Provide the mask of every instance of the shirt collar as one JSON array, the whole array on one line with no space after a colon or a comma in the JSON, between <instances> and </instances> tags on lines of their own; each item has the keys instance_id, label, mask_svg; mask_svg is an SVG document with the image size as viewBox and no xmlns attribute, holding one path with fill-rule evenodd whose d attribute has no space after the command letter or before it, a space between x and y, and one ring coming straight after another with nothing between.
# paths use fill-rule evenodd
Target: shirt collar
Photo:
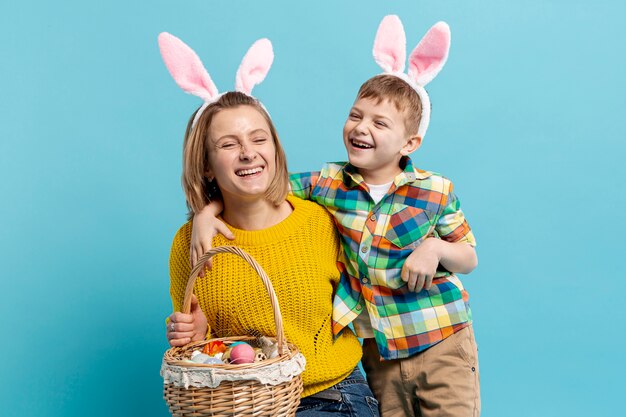
<instances>
[{"instance_id":1,"label":"shirt collar","mask_svg":"<svg viewBox=\"0 0 626 417\"><path fill-rule=\"evenodd\" d=\"M410 157L404 155L400 161L400 167L403 167L403 171L396 176L393 181L397 188L398 187L405 184L412 183L419 180L423 180L431 176L433 174L415 167ZM344 171L344 184L349 187L353 186L364 185L364 179L358 171L358 169L348 162L345 164Z\"/></svg>"}]
</instances>

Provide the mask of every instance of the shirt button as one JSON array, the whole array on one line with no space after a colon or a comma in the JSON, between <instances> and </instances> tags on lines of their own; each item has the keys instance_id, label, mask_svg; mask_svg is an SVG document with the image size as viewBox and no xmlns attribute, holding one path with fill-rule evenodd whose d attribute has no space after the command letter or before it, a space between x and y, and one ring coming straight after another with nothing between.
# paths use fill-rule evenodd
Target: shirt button
<instances>
[{"instance_id":1,"label":"shirt button","mask_svg":"<svg viewBox=\"0 0 626 417\"><path fill-rule=\"evenodd\" d=\"M377 215L373 214L370 216L370 220L373 222L377 221L376 220L376 216Z\"/></svg>"},{"instance_id":2,"label":"shirt button","mask_svg":"<svg viewBox=\"0 0 626 417\"><path fill-rule=\"evenodd\" d=\"M368 282L368 278L364 277L362 277L361 281L363 284L367 284Z\"/></svg>"},{"instance_id":3,"label":"shirt button","mask_svg":"<svg viewBox=\"0 0 626 417\"><path fill-rule=\"evenodd\" d=\"M361 248L361 252L363 253L366 253L368 250L368 246L364 246Z\"/></svg>"},{"instance_id":4,"label":"shirt button","mask_svg":"<svg viewBox=\"0 0 626 417\"><path fill-rule=\"evenodd\" d=\"M359 311L363 308L362 307L360 304L356 306L356 310L360 310Z\"/></svg>"}]
</instances>

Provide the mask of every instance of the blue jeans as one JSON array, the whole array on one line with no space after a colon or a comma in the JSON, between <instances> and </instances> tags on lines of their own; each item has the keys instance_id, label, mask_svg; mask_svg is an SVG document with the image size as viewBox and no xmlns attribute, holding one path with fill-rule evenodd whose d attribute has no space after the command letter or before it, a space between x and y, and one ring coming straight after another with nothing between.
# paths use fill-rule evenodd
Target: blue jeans
<instances>
[{"instance_id":1,"label":"blue jeans","mask_svg":"<svg viewBox=\"0 0 626 417\"><path fill-rule=\"evenodd\" d=\"M356 417L379 416L378 403L359 369L355 368L353 372L343 380L329 389L331 391L340 393L340 398L318 398L314 395L308 397L302 398L301 402L296 414L297 417L337 416Z\"/></svg>"}]
</instances>

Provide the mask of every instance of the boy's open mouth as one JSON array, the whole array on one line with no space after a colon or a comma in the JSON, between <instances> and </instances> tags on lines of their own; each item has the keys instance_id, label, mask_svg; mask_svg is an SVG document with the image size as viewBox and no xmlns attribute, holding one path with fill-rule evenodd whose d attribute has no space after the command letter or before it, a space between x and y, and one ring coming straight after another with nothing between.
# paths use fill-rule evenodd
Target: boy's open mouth
<instances>
[{"instance_id":1,"label":"boy's open mouth","mask_svg":"<svg viewBox=\"0 0 626 417\"><path fill-rule=\"evenodd\" d=\"M239 170L235 172L236 175L240 177L245 177L253 175L259 173L263 170L263 167L254 167L256 168L245 169Z\"/></svg>"},{"instance_id":2,"label":"boy's open mouth","mask_svg":"<svg viewBox=\"0 0 626 417\"><path fill-rule=\"evenodd\" d=\"M355 139L351 139L351 144L355 147L361 149L369 149L373 148L373 146Z\"/></svg>"}]
</instances>

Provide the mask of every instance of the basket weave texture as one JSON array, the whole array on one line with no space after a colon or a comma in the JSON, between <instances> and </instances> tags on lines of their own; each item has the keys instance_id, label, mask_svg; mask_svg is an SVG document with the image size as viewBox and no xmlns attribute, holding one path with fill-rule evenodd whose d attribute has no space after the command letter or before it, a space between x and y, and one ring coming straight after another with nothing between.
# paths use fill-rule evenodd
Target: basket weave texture
<instances>
[{"instance_id":1,"label":"basket weave texture","mask_svg":"<svg viewBox=\"0 0 626 417\"><path fill-rule=\"evenodd\" d=\"M188 315L191 308L191 299L196 278L204 266L205 262L218 253L228 253L240 256L254 269L261 279L269 296L274 316L278 357L248 364L199 364L186 362L193 350L201 349L209 340L193 342L182 347L174 347L166 351L163 359L162 376L165 368L169 370L174 369L182 375L203 373L219 373L223 378L217 387L199 384L191 384L164 383L164 398L173 416L270 416L274 417L295 416L303 389L301 374L303 367L294 375L289 375L276 383L263 383L262 375L269 368L278 365L298 365L304 363L304 359L295 346L286 342L284 332L282 318L275 292L267 275L254 259L244 251L234 246L221 246L210 250L200 258L190 274L185 293L182 311ZM214 339L210 341L223 341L226 345L239 341L254 343L256 336L237 336ZM233 375L233 380L228 380L229 375Z\"/></svg>"}]
</instances>

